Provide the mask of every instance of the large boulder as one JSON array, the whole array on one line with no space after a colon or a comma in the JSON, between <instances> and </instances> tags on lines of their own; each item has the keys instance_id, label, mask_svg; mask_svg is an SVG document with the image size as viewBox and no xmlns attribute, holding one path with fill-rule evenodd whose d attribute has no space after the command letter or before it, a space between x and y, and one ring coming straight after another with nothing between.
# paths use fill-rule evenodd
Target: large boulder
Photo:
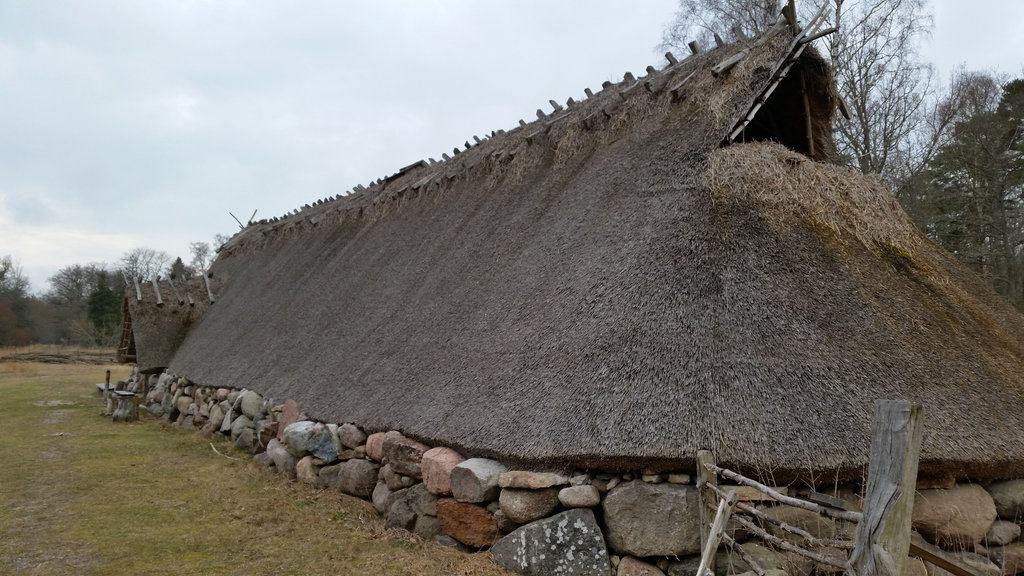
<instances>
[{"instance_id":1,"label":"large boulder","mask_svg":"<svg viewBox=\"0 0 1024 576\"><path fill-rule=\"evenodd\" d=\"M491 551L496 562L510 571L525 575L545 576L555 574L568 576L599 575L608 574L609 564L606 545L591 509L574 509L518 528L494 544Z\"/></svg>"},{"instance_id":2,"label":"large boulder","mask_svg":"<svg viewBox=\"0 0 1024 576\"><path fill-rule=\"evenodd\" d=\"M314 431L316 423L309 421L299 421L288 425L284 430L283 437L283 443L291 454L299 459L307 453L307 444Z\"/></svg>"},{"instance_id":3,"label":"large boulder","mask_svg":"<svg viewBox=\"0 0 1024 576\"><path fill-rule=\"evenodd\" d=\"M337 472L330 487L344 493L366 499L371 499L377 483L378 469L378 464L364 459L354 459L346 461L339 465Z\"/></svg>"},{"instance_id":4,"label":"large boulder","mask_svg":"<svg viewBox=\"0 0 1024 576\"><path fill-rule=\"evenodd\" d=\"M481 458L471 458L460 463L453 468L450 477L450 483L453 496L457 501L471 503L484 502L496 499L501 489L498 484L499 476L508 469L498 461Z\"/></svg>"},{"instance_id":5,"label":"large boulder","mask_svg":"<svg viewBox=\"0 0 1024 576\"><path fill-rule=\"evenodd\" d=\"M992 497L999 517L1011 521L1017 522L1024 521L1024 478L995 482L988 486L988 490Z\"/></svg>"},{"instance_id":6,"label":"large boulder","mask_svg":"<svg viewBox=\"0 0 1024 576\"><path fill-rule=\"evenodd\" d=\"M940 546L957 549L971 548L983 540L997 517L997 512L992 496L981 486L974 484L962 484L950 489L936 489L919 491L915 497L912 519L913 526L924 538Z\"/></svg>"},{"instance_id":7,"label":"large boulder","mask_svg":"<svg viewBox=\"0 0 1024 576\"><path fill-rule=\"evenodd\" d=\"M447 535L464 544L478 548L490 546L498 539L499 533L496 523L491 513L484 508L473 504L459 502L451 498L441 498L436 503L437 517L442 528Z\"/></svg>"},{"instance_id":8,"label":"large boulder","mask_svg":"<svg viewBox=\"0 0 1024 576\"><path fill-rule=\"evenodd\" d=\"M421 464L423 481L430 492L440 495L448 495L452 493L450 477L452 470L459 464L465 460L458 452L446 447L436 447L424 452Z\"/></svg>"},{"instance_id":9,"label":"large boulder","mask_svg":"<svg viewBox=\"0 0 1024 576\"><path fill-rule=\"evenodd\" d=\"M672 484L652 484L639 481L630 481L617 486L607 494L600 507L607 530L605 534L610 548L620 553L639 557L658 556L681 556L700 552L699 498L696 487Z\"/></svg>"},{"instance_id":10,"label":"large boulder","mask_svg":"<svg viewBox=\"0 0 1024 576\"><path fill-rule=\"evenodd\" d=\"M421 468L421 463L424 453L429 450L428 446L404 436L398 432L393 431L385 434L383 441L383 453L388 463L395 472L418 479L422 477Z\"/></svg>"},{"instance_id":11,"label":"large boulder","mask_svg":"<svg viewBox=\"0 0 1024 576\"><path fill-rule=\"evenodd\" d=\"M262 411L263 399L257 392L246 390L241 392L236 401L236 408L251 419L255 419Z\"/></svg>"},{"instance_id":12,"label":"large boulder","mask_svg":"<svg viewBox=\"0 0 1024 576\"><path fill-rule=\"evenodd\" d=\"M519 524L525 524L549 516L558 506L558 488L548 488L540 490L505 488L500 493L499 501L501 509L508 519Z\"/></svg>"}]
</instances>

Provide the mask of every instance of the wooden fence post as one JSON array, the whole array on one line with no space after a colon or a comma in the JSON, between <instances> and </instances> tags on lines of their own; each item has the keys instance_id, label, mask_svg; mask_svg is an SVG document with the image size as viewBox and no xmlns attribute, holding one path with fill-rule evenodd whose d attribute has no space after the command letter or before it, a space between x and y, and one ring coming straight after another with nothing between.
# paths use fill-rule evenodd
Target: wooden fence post
<instances>
[{"instance_id":1,"label":"wooden fence post","mask_svg":"<svg viewBox=\"0 0 1024 576\"><path fill-rule=\"evenodd\" d=\"M902 576L905 572L907 558L910 547L911 520L922 433L922 408L905 401L877 400L875 406L867 486L865 492L863 517L857 528L855 546L848 563L848 574L855 576Z\"/></svg>"},{"instance_id":2,"label":"wooden fence post","mask_svg":"<svg viewBox=\"0 0 1024 576\"><path fill-rule=\"evenodd\" d=\"M715 505L716 495L712 488L708 488L708 483L717 487L717 474L708 469L706 464L715 464L714 455L708 450L699 450L696 457L697 471L696 478L699 497L699 513L701 532L701 551L705 550L710 539L711 526L713 521L712 511ZM715 569L714 553L706 561L705 568L713 573Z\"/></svg>"}]
</instances>

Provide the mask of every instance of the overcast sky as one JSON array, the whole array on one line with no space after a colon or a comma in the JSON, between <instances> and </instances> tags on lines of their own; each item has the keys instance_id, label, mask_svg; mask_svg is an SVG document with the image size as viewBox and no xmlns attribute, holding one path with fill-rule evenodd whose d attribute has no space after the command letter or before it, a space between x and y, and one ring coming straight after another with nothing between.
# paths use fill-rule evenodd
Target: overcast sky
<instances>
[{"instance_id":1,"label":"overcast sky","mask_svg":"<svg viewBox=\"0 0 1024 576\"><path fill-rule=\"evenodd\" d=\"M520 118L530 119L551 100L582 99L584 89L665 63L656 46L675 10L676 0L493 0L425 1L115 0L0 0L0 253L20 262L36 292L46 290L48 276L72 263L113 263L131 247L151 247L188 260L188 244L238 230L229 212L244 221L257 209L257 218L277 216L299 206L384 177L417 160L440 155L476 136L515 126ZM1017 0L933 0L936 29L924 52L945 76L958 63L1020 76L1024 62L1024 38L1015 27L1024 21L1024 2Z\"/></svg>"}]
</instances>

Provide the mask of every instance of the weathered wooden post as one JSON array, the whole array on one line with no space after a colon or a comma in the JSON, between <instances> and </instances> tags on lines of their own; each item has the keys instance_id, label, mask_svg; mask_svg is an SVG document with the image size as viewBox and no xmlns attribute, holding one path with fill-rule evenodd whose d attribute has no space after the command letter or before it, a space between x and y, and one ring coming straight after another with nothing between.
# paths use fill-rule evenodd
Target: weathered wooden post
<instances>
[{"instance_id":1,"label":"weathered wooden post","mask_svg":"<svg viewBox=\"0 0 1024 576\"><path fill-rule=\"evenodd\" d=\"M705 450L699 450L696 457L697 471L696 478L699 497L699 514L701 530L701 551L705 550L710 539L713 517L711 512L714 508L716 497L715 492L708 485L717 486L717 474L711 471L706 465L715 463L712 452ZM709 558L704 559L705 563L705 569L713 573L715 569L715 558L713 553Z\"/></svg>"},{"instance_id":2,"label":"weathered wooden post","mask_svg":"<svg viewBox=\"0 0 1024 576\"><path fill-rule=\"evenodd\" d=\"M901 576L905 574L911 536L911 520L922 433L922 407L905 401L877 400L875 405L872 440L862 519L857 528L855 546L847 566L847 574L855 576Z\"/></svg>"}]
</instances>

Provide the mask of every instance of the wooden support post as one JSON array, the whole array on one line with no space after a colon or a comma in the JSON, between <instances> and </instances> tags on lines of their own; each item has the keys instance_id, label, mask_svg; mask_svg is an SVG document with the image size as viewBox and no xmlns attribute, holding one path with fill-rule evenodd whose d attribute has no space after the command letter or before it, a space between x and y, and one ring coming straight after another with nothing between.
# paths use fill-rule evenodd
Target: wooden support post
<instances>
[{"instance_id":1,"label":"wooden support post","mask_svg":"<svg viewBox=\"0 0 1024 576\"><path fill-rule=\"evenodd\" d=\"M214 304L215 300L211 287L209 280L211 274L208 272L202 275L210 304Z\"/></svg>"},{"instance_id":2,"label":"wooden support post","mask_svg":"<svg viewBox=\"0 0 1024 576\"><path fill-rule=\"evenodd\" d=\"M179 292L177 288L173 282L173 278L168 277L168 282L171 288L173 293L179 304L179 306L184 304L184 301Z\"/></svg>"},{"instance_id":3,"label":"wooden support post","mask_svg":"<svg viewBox=\"0 0 1024 576\"><path fill-rule=\"evenodd\" d=\"M163 306L163 302L160 291L158 283L158 278L154 278L151 282L154 290L156 300L156 304L159 308Z\"/></svg>"},{"instance_id":4,"label":"wooden support post","mask_svg":"<svg viewBox=\"0 0 1024 576\"><path fill-rule=\"evenodd\" d=\"M863 517L857 528L855 546L847 566L847 573L853 576L900 576L904 574L911 540L911 520L922 433L922 407L905 401L877 400L875 406L867 484L865 492Z\"/></svg>"},{"instance_id":5,"label":"wooden support post","mask_svg":"<svg viewBox=\"0 0 1024 576\"><path fill-rule=\"evenodd\" d=\"M701 532L701 550L705 549L709 543L712 520L711 511L714 507L716 496L713 486L717 486L717 475L708 468L707 464L714 464L714 457L711 451L704 450L697 451L696 462L697 466L696 483L699 490L699 513ZM705 568L713 573L715 569L714 560L714 554L708 559Z\"/></svg>"},{"instance_id":6,"label":"wooden support post","mask_svg":"<svg viewBox=\"0 0 1024 576\"><path fill-rule=\"evenodd\" d=\"M794 0L789 0L783 10L783 14L793 33L796 34L800 32L800 28L797 19L796 9Z\"/></svg>"},{"instance_id":7,"label":"wooden support post","mask_svg":"<svg viewBox=\"0 0 1024 576\"><path fill-rule=\"evenodd\" d=\"M812 115L805 77L801 67L799 73L805 116L805 127L808 151L808 156L815 160L815 148Z\"/></svg>"},{"instance_id":8,"label":"wooden support post","mask_svg":"<svg viewBox=\"0 0 1024 576\"><path fill-rule=\"evenodd\" d=\"M715 517L707 536L707 542L703 543L702 550L702 558L695 576L714 576L714 559L725 528L730 518L737 499L735 492L729 494L728 498L719 502Z\"/></svg>"}]
</instances>

